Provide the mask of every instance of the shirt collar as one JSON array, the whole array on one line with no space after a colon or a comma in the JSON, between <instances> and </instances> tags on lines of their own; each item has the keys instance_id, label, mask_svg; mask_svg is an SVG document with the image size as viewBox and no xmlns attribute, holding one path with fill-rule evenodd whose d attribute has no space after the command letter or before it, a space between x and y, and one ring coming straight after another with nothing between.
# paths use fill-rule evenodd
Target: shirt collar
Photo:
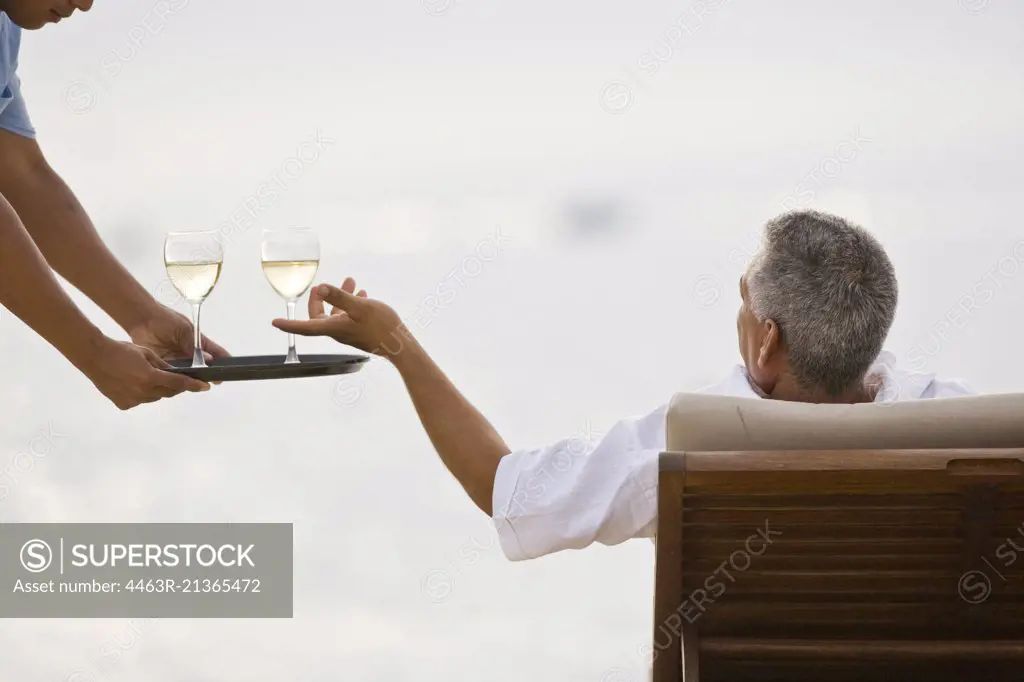
<instances>
[{"instance_id":1,"label":"shirt collar","mask_svg":"<svg viewBox=\"0 0 1024 682\"><path fill-rule=\"evenodd\" d=\"M895 355L888 351L882 351L867 373L870 379L873 375L881 385L875 397L875 403L888 403L904 400L920 399L935 378L935 374L906 371L897 367ZM769 399L768 395L752 380L745 366L737 365L734 370L743 380L753 397Z\"/></svg>"}]
</instances>

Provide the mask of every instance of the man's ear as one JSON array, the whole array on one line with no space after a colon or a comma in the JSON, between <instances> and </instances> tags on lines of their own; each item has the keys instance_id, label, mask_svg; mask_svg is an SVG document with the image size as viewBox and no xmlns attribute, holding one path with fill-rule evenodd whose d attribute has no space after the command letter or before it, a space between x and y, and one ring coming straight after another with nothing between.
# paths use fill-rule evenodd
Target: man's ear
<instances>
[{"instance_id":1,"label":"man's ear","mask_svg":"<svg viewBox=\"0 0 1024 682\"><path fill-rule=\"evenodd\" d=\"M757 361L759 367L767 367L774 359L782 349L781 329L773 319L767 319L762 323L763 331L762 341Z\"/></svg>"}]
</instances>

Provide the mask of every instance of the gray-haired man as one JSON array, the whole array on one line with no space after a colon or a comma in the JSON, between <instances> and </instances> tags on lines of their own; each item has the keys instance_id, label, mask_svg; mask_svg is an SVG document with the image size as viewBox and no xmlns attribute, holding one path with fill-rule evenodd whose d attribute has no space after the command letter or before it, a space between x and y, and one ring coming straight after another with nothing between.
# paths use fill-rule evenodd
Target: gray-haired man
<instances>
[{"instance_id":1,"label":"gray-haired man","mask_svg":"<svg viewBox=\"0 0 1024 682\"><path fill-rule=\"evenodd\" d=\"M575 437L541 448L511 450L481 414L458 391L412 337L390 306L367 298L349 278L340 289L323 284L310 294L310 321L274 321L278 328L306 335L328 335L341 342L388 357L402 375L424 428L445 465L484 512L494 517L504 554L512 560L532 558L565 549L582 548L595 542L612 546L634 537L653 537L657 512L655 495L659 453L665 449L666 404L645 415L619 421L598 443L583 443ZM780 215L766 225L763 246L740 281L741 304L737 324L742 362L720 383L702 390L706 393L813 403L851 403L955 397L974 393L965 383L895 370L893 355L881 351L896 312L897 284L892 264L881 245L868 232L839 217L809 210ZM323 300L335 306L329 315L324 313Z\"/></svg>"}]
</instances>

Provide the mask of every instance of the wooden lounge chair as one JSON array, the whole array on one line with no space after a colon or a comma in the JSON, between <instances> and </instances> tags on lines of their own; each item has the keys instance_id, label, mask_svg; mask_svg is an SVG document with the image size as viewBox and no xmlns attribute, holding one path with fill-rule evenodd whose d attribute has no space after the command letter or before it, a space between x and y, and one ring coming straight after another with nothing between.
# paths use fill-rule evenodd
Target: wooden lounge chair
<instances>
[{"instance_id":1,"label":"wooden lounge chair","mask_svg":"<svg viewBox=\"0 0 1024 682\"><path fill-rule=\"evenodd\" d=\"M674 397L667 422L668 449L660 463L653 646L654 682L847 681L993 682L1024 679L1024 395L1015 394L876 405L814 405L699 395Z\"/></svg>"}]
</instances>

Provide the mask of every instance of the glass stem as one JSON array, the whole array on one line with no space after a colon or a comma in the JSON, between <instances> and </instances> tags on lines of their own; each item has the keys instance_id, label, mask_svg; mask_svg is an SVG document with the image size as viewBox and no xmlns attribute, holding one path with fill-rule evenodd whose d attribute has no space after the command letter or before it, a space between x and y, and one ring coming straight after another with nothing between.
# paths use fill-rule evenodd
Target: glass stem
<instances>
[{"instance_id":1,"label":"glass stem","mask_svg":"<svg viewBox=\"0 0 1024 682\"><path fill-rule=\"evenodd\" d=\"M288 354L285 361L287 363L295 363L299 362L296 350L295 334L288 332ZM287 320L295 320L296 300L287 300Z\"/></svg>"},{"instance_id":2,"label":"glass stem","mask_svg":"<svg viewBox=\"0 0 1024 682\"><path fill-rule=\"evenodd\" d=\"M200 313L202 301L190 302L193 321L194 353L192 367L207 367L202 349L200 326Z\"/></svg>"}]
</instances>

